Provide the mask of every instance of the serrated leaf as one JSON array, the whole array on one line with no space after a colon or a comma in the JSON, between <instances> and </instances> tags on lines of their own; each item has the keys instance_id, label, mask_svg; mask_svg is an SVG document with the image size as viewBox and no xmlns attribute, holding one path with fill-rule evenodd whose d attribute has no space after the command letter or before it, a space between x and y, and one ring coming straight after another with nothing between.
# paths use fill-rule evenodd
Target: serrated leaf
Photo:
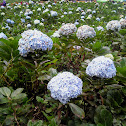
<instances>
[{"instance_id":1,"label":"serrated leaf","mask_svg":"<svg viewBox=\"0 0 126 126\"><path fill-rule=\"evenodd\" d=\"M10 89L6 87L2 87L1 89L0 87L0 93L4 95L5 96L9 97L11 93L11 90Z\"/></svg>"},{"instance_id":2,"label":"serrated leaf","mask_svg":"<svg viewBox=\"0 0 126 126\"><path fill-rule=\"evenodd\" d=\"M85 117L85 113L83 109L76 105L72 103L69 103L69 105L71 109L72 112L78 117L82 119Z\"/></svg>"},{"instance_id":3,"label":"serrated leaf","mask_svg":"<svg viewBox=\"0 0 126 126\"><path fill-rule=\"evenodd\" d=\"M16 89L16 90L12 92L11 97L11 98L15 97L23 91L23 88L20 88Z\"/></svg>"}]
</instances>

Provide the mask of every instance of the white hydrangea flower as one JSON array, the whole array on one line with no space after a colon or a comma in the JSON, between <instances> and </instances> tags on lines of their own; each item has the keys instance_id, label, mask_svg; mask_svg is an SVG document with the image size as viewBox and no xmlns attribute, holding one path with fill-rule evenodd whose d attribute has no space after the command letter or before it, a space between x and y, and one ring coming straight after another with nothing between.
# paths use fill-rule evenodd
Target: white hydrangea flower
<instances>
[{"instance_id":1,"label":"white hydrangea flower","mask_svg":"<svg viewBox=\"0 0 126 126\"><path fill-rule=\"evenodd\" d=\"M41 10L41 8L38 8L37 11L40 12Z\"/></svg>"},{"instance_id":2,"label":"white hydrangea flower","mask_svg":"<svg viewBox=\"0 0 126 126\"><path fill-rule=\"evenodd\" d=\"M55 31L51 37L55 37L59 38L60 37L59 30L57 31Z\"/></svg>"},{"instance_id":3,"label":"white hydrangea flower","mask_svg":"<svg viewBox=\"0 0 126 126\"><path fill-rule=\"evenodd\" d=\"M72 14L72 11L67 12L70 14Z\"/></svg>"},{"instance_id":4,"label":"white hydrangea flower","mask_svg":"<svg viewBox=\"0 0 126 126\"><path fill-rule=\"evenodd\" d=\"M53 43L52 39L46 35L41 32L42 31L34 30L26 30L28 31L24 31L21 35L23 37L19 40L18 45L19 45L18 49L21 56L26 57L27 57L28 53L33 52L36 50L40 50L44 51L52 49Z\"/></svg>"},{"instance_id":5,"label":"white hydrangea flower","mask_svg":"<svg viewBox=\"0 0 126 126\"><path fill-rule=\"evenodd\" d=\"M52 17L54 17L58 15L56 11L50 11Z\"/></svg>"},{"instance_id":6,"label":"white hydrangea flower","mask_svg":"<svg viewBox=\"0 0 126 126\"><path fill-rule=\"evenodd\" d=\"M49 11L49 9L46 9L42 12L45 13Z\"/></svg>"},{"instance_id":7,"label":"white hydrangea flower","mask_svg":"<svg viewBox=\"0 0 126 126\"><path fill-rule=\"evenodd\" d=\"M1 9L5 9L5 7L3 6L1 6Z\"/></svg>"},{"instance_id":8,"label":"white hydrangea flower","mask_svg":"<svg viewBox=\"0 0 126 126\"><path fill-rule=\"evenodd\" d=\"M3 12L2 11L1 16L4 16L6 14Z\"/></svg>"},{"instance_id":9,"label":"white hydrangea flower","mask_svg":"<svg viewBox=\"0 0 126 126\"><path fill-rule=\"evenodd\" d=\"M91 9L87 9L87 13L92 12L92 10Z\"/></svg>"},{"instance_id":10,"label":"white hydrangea flower","mask_svg":"<svg viewBox=\"0 0 126 126\"><path fill-rule=\"evenodd\" d=\"M64 15L67 15L67 12L64 12Z\"/></svg>"},{"instance_id":11,"label":"white hydrangea flower","mask_svg":"<svg viewBox=\"0 0 126 126\"><path fill-rule=\"evenodd\" d=\"M50 5L48 5L48 8L52 8L52 6Z\"/></svg>"},{"instance_id":12,"label":"white hydrangea flower","mask_svg":"<svg viewBox=\"0 0 126 126\"><path fill-rule=\"evenodd\" d=\"M74 24L70 23L68 23L64 25L59 29L59 34L62 35L63 35L67 36L72 34L76 32L77 28Z\"/></svg>"},{"instance_id":13,"label":"white hydrangea flower","mask_svg":"<svg viewBox=\"0 0 126 126\"><path fill-rule=\"evenodd\" d=\"M34 19L34 24L36 25L40 23L40 20L36 19L35 21Z\"/></svg>"},{"instance_id":14,"label":"white hydrangea flower","mask_svg":"<svg viewBox=\"0 0 126 126\"><path fill-rule=\"evenodd\" d=\"M27 28L30 28L31 26L31 24L27 24Z\"/></svg>"},{"instance_id":15,"label":"white hydrangea flower","mask_svg":"<svg viewBox=\"0 0 126 126\"><path fill-rule=\"evenodd\" d=\"M42 23L38 24L41 26L44 26L44 24Z\"/></svg>"},{"instance_id":16,"label":"white hydrangea flower","mask_svg":"<svg viewBox=\"0 0 126 126\"><path fill-rule=\"evenodd\" d=\"M60 73L56 76L51 79L47 86L47 89L51 91L51 97L55 99L55 100L59 100L62 104L65 104L70 101L71 98L77 98L78 95L82 94L82 89L83 83L81 79L73 74L69 72L62 72L64 73Z\"/></svg>"},{"instance_id":17,"label":"white hydrangea flower","mask_svg":"<svg viewBox=\"0 0 126 126\"><path fill-rule=\"evenodd\" d=\"M87 13L84 12L82 12L81 15L83 16Z\"/></svg>"},{"instance_id":18,"label":"white hydrangea flower","mask_svg":"<svg viewBox=\"0 0 126 126\"><path fill-rule=\"evenodd\" d=\"M98 57L93 59L88 65L86 69L86 74L92 77L93 77L96 76L94 77L105 78L111 78L115 76L116 76L116 69L112 60L111 59L104 56L100 56Z\"/></svg>"},{"instance_id":19,"label":"white hydrangea flower","mask_svg":"<svg viewBox=\"0 0 126 126\"><path fill-rule=\"evenodd\" d=\"M84 26L79 27L76 34L77 38L81 40L89 38L92 38L96 36L96 32L95 32L94 28L91 27L87 25L82 25Z\"/></svg>"},{"instance_id":20,"label":"white hydrangea flower","mask_svg":"<svg viewBox=\"0 0 126 126\"><path fill-rule=\"evenodd\" d=\"M75 10L77 11L81 11L82 10L81 7L79 7Z\"/></svg>"},{"instance_id":21,"label":"white hydrangea flower","mask_svg":"<svg viewBox=\"0 0 126 126\"><path fill-rule=\"evenodd\" d=\"M106 26L107 30L112 30L113 31L120 30L121 29L121 25L119 21L117 20L111 20L113 21L109 21Z\"/></svg>"},{"instance_id":22,"label":"white hydrangea flower","mask_svg":"<svg viewBox=\"0 0 126 126\"><path fill-rule=\"evenodd\" d=\"M126 19L122 19L124 18L120 19L120 23L122 28L125 28L126 26Z\"/></svg>"}]
</instances>

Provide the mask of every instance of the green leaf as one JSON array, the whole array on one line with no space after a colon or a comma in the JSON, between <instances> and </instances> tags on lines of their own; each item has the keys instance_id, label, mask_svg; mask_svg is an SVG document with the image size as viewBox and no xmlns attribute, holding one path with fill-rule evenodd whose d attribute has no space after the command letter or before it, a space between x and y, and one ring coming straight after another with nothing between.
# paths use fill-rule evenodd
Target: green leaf
<instances>
[{"instance_id":1,"label":"green leaf","mask_svg":"<svg viewBox=\"0 0 126 126\"><path fill-rule=\"evenodd\" d=\"M105 46L101 48L98 53L99 55L103 55L111 53L110 48L106 46Z\"/></svg>"},{"instance_id":2,"label":"green leaf","mask_svg":"<svg viewBox=\"0 0 126 126\"><path fill-rule=\"evenodd\" d=\"M100 42L96 42L92 45L92 47L93 45L92 50L96 52L97 50L98 52L100 48L101 49L102 44Z\"/></svg>"},{"instance_id":3,"label":"green leaf","mask_svg":"<svg viewBox=\"0 0 126 126\"><path fill-rule=\"evenodd\" d=\"M82 119L85 117L85 113L83 109L76 105L72 103L69 103L69 105L71 109L72 112L78 117Z\"/></svg>"},{"instance_id":4,"label":"green leaf","mask_svg":"<svg viewBox=\"0 0 126 126\"><path fill-rule=\"evenodd\" d=\"M126 87L123 87L122 90L125 96L126 96Z\"/></svg>"},{"instance_id":5,"label":"green leaf","mask_svg":"<svg viewBox=\"0 0 126 126\"><path fill-rule=\"evenodd\" d=\"M28 126L42 126L43 122L42 120L34 121L34 122L31 120L30 119L27 125Z\"/></svg>"},{"instance_id":6,"label":"green leaf","mask_svg":"<svg viewBox=\"0 0 126 126\"><path fill-rule=\"evenodd\" d=\"M106 126L112 126L112 122L113 120L111 112L108 111L105 106L101 105L97 107L96 112L94 118L95 123L100 126L103 126L101 125Z\"/></svg>"},{"instance_id":7,"label":"green leaf","mask_svg":"<svg viewBox=\"0 0 126 126\"><path fill-rule=\"evenodd\" d=\"M15 97L20 94L23 90L23 88L20 88L16 89L16 90L12 92L11 97L11 98Z\"/></svg>"},{"instance_id":8,"label":"green leaf","mask_svg":"<svg viewBox=\"0 0 126 126\"><path fill-rule=\"evenodd\" d=\"M58 126L54 117L52 120L51 118L50 124L47 126Z\"/></svg>"},{"instance_id":9,"label":"green leaf","mask_svg":"<svg viewBox=\"0 0 126 126\"><path fill-rule=\"evenodd\" d=\"M122 35L125 35L126 33L126 29L122 29L118 32Z\"/></svg>"},{"instance_id":10,"label":"green leaf","mask_svg":"<svg viewBox=\"0 0 126 126\"><path fill-rule=\"evenodd\" d=\"M11 93L11 90L10 89L6 87L2 87L1 89L0 87L0 93L4 95L5 96L9 97Z\"/></svg>"},{"instance_id":11,"label":"green leaf","mask_svg":"<svg viewBox=\"0 0 126 126\"><path fill-rule=\"evenodd\" d=\"M21 99L19 100L26 98L28 96L24 93L21 93L19 94L14 97L13 96L13 100L16 100Z\"/></svg>"},{"instance_id":12,"label":"green leaf","mask_svg":"<svg viewBox=\"0 0 126 126\"><path fill-rule=\"evenodd\" d=\"M38 102L39 102L43 103L44 101L44 99L38 96L36 96L37 103Z\"/></svg>"}]
</instances>

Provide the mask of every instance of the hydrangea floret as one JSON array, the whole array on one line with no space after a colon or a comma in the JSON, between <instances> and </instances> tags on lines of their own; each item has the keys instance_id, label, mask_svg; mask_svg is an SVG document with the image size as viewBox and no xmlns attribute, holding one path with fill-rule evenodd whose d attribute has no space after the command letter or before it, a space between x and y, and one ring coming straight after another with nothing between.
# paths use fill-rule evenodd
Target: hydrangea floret
<instances>
[{"instance_id":1,"label":"hydrangea floret","mask_svg":"<svg viewBox=\"0 0 126 126\"><path fill-rule=\"evenodd\" d=\"M27 57L27 56L30 52L34 53L36 49L37 50L43 51L50 50L51 50L53 45L53 43L52 39L45 34L42 33L42 32L35 29L36 30L29 30L25 31L21 34L22 38L19 40L18 45L19 45L18 49L21 56L26 57Z\"/></svg>"},{"instance_id":2,"label":"hydrangea floret","mask_svg":"<svg viewBox=\"0 0 126 126\"><path fill-rule=\"evenodd\" d=\"M71 98L77 98L78 95L82 94L82 89L83 83L81 79L73 74L74 73L66 72L62 72L64 73L60 73L56 76L51 79L47 86L47 87L51 92L51 97L55 99L55 100L59 100L62 104L65 104L70 101Z\"/></svg>"},{"instance_id":3,"label":"hydrangea floret","mask_svg":"<svg viewBox=\"0 0 126 126\"><path fill-rule=\"evenodd\" d=\"M114 65L114 62L109 58L104 56L100 56L98 57L93 59L88 65L86 69L86 74L92 77L107 78L111 78L115 76L116 76L116 69Z\"/></svg>"}]
</instances>

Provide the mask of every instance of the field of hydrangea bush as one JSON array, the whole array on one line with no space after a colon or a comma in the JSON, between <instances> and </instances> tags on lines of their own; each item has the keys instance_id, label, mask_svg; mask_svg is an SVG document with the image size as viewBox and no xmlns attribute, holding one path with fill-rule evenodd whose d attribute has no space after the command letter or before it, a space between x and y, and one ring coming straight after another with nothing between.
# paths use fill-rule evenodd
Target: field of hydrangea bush
<instances>
[{"instance_id":1,"label":"field of hydrangea bush","mask_svg":"<svg viewBox=\"0 0 126 126\"><path fill-rule=\"evenodd\" d=\"M29 2L15 3L7 3L6 6L0 6L0 126L126 126L126 48L126 7L125 3L109 2L104 3L86 2L67 2L59 1L55 3L53 2L44 2L42 3L30 1Z\"/></svg>"}]
</instances>

